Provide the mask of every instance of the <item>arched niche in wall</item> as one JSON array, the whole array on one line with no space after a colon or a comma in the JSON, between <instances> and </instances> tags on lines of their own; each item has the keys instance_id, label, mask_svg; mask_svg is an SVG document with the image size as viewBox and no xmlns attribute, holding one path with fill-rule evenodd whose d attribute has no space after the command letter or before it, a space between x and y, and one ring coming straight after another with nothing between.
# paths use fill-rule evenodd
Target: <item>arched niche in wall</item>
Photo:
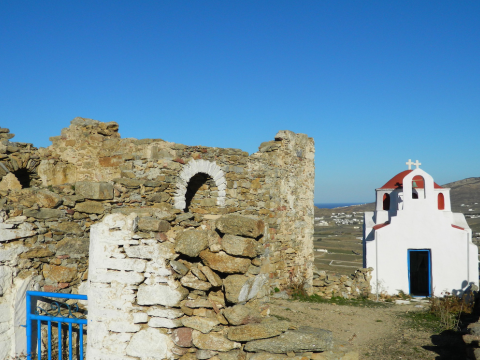
<instances>
[{"instance_id":1,"label":"arched niche in wall","mask_svg":"<svg viewBox=\"0 0 480 360\"><path fill-rule=\"evenodd\" d=\"M26 159L22 162L20 162L12 156L9 157L0 162L0 172L5 174L11 173L15 176L20 183L23 188L28 188L32 186L40 185L40 181L39 177L37 173L37 169L39 164L39 160L30 159L28 153ZM4 177L0 176L0 180Z\"/></svg>"},{"instance_id":2,"label":"arched niche in wall","mask_svg":"<svg viewBox=\"0 0 480 360\"><path fill-rule=\"evenodd\" d=\"M19 181L22 186L22 188L28 188L31 186L31 182L32 172L25 168L22 168L12 172L16 177Z\"/></svg>"},{"instance_id":3,"label":"arched niche in wall","mask_svg":"<svg viewBox=\"0 0 480 360\"><path fill-rule=\"evenodd\" d=\"M439 193L437 198L438 210L444 210L445 208L445 201L443 193Z\"/></svg>"},{"instance_id":4,"label":"arched niche in wall","mask_svg":"<svg viewBox=\"0 0 480 360\"><path fill-rule=\"evenodd\" d=\"M177 183L177 190L174 196L174 208L182 210L186 210L190 204L190 202L198 189L200 187L211 178L217 188L216 204L221 207L225 206L226 184L225 174L215 162L204 160L192 160L187 164L186 164L180 173Z\"/></svg>"},{"instance_id":5,"label":"arched niche in wall","mask_svg":"<svg viewBox=\"0 0 480 360\"><path fill-rule=\"evenodd\" d=\"M383 196L383 210L389 210L390 208L390 195L387 193L386 192Z\"/></svg>"}]
</instances>

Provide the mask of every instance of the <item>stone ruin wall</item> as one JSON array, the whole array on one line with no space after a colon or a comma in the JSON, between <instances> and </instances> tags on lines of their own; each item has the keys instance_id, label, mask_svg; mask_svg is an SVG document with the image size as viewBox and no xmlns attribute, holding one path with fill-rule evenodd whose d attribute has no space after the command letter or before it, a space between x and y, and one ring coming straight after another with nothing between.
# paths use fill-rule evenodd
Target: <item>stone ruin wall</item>
<instances>
[{"instance_id":1,"label":"stone ruin wall","mask_svg":"<svg viewBox=\"0 0 480 360\"><path fill-rule=\"evenodd\" d=\"M24 347L23 322L25 289L60 292L84 293L88 291L90 230L110 214L132 218L131 239L135 246L165 246L173 252L164 259L161 267L149 265L152 259L131 257L134 269L103 269L107 272L127 274L136 271L144 275L140 283L165 284L189 289L182 301L208 300L219 291L218 297L225 296L226 287L218 285L232 275L237 291L244 289L240 302L250 301L251 309L264 302L273 288L285 289L295 284L303 284L308 292L312 293L314 152L313 140L305 135L281 130L273 141L262 143L257 153L250 155L240 150L179 145L158 139L120 139L117 123L103 123L88 119L76 118L59 136L51 138L51 147L37 149L30 144L12 142L8 129L0 129L0 347L0 360ZM254 221L260 233L253 237L220 230L222 220L245 222ZM192 317L217 318L217 334L225 321L212 307L182 306L183 316ZM200 238L207 239L208 246L202 250L203 256L189 256L174 247L181 238L189 235L193 245ZM219 264L234 264L243 263L240 269L230 270L215 268ZM146 328L144 315L136 315L134 327ZM188 212L184 211L185 194L188 201ZM167 326L160 330L168 333L173 329ZM129 296L139 290L128 288ZM235 305L227 296L227 304ZM195 175L197 171L207 175Z\"/></svg>"},{"instance_id":2,"label":"stone ruin wall","mask_svg":"<svg viewBox=\"0 0 480 360\"><path fill-rule=\"evenodd\" d=\"M371 292L371 286L370 284L372 268L360 268L350 275L327 274L326 270L320 270L314 269L313 284L313 294L314 294L326 299L330 299L333 297L342 297L346 299L352 299L365 298L374 299L375 297Z\"/></svg>"}]
</instances>

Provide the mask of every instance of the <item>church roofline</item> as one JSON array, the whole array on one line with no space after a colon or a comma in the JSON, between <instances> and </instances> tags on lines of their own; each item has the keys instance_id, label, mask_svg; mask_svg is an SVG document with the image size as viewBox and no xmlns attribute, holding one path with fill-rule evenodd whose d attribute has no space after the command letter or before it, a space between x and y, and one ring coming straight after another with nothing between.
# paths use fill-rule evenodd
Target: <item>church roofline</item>
<instances>
[{"instance_id":1,"label":"church roofline","mask_svg":"<svg viewBox=\"0 0 480 360\"><path fill-rule=\"evenodd\" d=\"M393 177L386 183L380 188L376 189L377 190L390 190L399 189L403 188L403 179L414 170L404 170ZM437 189L443 189L441 186L434 182L434 188ZM419 183L417 187L418 188L424 188L423 183Z\"/></svg>"}]
</instances>

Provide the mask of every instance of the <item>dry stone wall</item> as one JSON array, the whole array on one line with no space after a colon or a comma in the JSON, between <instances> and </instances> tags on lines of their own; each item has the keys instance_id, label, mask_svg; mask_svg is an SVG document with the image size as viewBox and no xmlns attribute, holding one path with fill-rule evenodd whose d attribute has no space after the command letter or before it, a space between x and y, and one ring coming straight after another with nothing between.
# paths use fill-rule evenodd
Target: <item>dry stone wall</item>
<instances>
[{"instance_id":1,"label":"dry stone wall","mask_svg":"<svg viewBox=\"0 0 480 360\"><path fill-rule=\"evenodd\" d=\"M194 229L184 229L174 242L152 237L141 231L141 220L134 213L127 216L119 213L106 216L102 223L93 225L91 232L88 293L89 303L89 337L87 353L87 360L168 359L223 359L286 359L298 353L298 359L334 359L327 356L333 345L332 333L326 330L307 328L297 328L294 324L269 316L268 295L268 277L256 270L264 231L264 221L239 215L225 215L215 220L211 220Z\"/></svg>"},{"instance_id":2,"label":"dry stone wall","mask_svg":"<svg viewBox=\"0 0 480 360\"><path fill-rule=\"evenodd\" d=\"M313 283L313 293L323 298L329 299L333 297L342 297L346 299L367 298L372 296L370 283L372 268L362 268L357 270L349 276L345 275L327 274L325 270L317 271L319 270L314 269Z\"/></svg>"},{"instance_id":3,"label":"dry stone wall","mask_svg":"<svg viewBox=\"0 0 480 360\"><path fill-rule=\"evenodd\" d=\"M92 229L107 216L136 216L136 230L132 239L146 246L171 244L176 258L168 259L154 268L139 270L148 259L126 255L136 267L131 270L110 268L104 271L117 271L120 279L144 274L140 283L125 285L125 293L137 291L128 287L159 280L163 276L189 290L188 297L200 297L216 292L210 289L222 287L227 303L263 301L272 288L286 289L293 284L301 284L312 294L313 260L313 216L314 148L313 140L302 134L280 131L273 140L260 145L259 152L251 155L238 149L224 149L181 145L158 139L121 139L117 123L104 123L89 119L77 118L59 136L53 137L51 147L37 149L30 144L11 142L13 136L8 129L0 128L0 309L0 360L3 354L15 355L25 348L22 340L25 331L18 326L24 323L24 294L26 289L74 293L87 291L89 259L97 254L90 252ZM211 315L212 308L205 307L195 312ZM251 230L247 233L232 231L231 226ZM173 270L171 275L145 275ZM252 220L258 227L248 228Z\"/></svg>"}]
</instances>

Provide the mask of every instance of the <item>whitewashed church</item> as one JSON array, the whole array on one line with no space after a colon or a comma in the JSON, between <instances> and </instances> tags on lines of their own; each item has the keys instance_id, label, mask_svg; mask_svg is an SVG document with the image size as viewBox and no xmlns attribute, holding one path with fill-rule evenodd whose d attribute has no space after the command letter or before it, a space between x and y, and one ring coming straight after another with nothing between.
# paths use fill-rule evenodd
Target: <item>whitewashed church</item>
<instances>
[{"instance_id":1,"label":"whitewashed church","mask_svg":"<svg viewBox=\"0 0 480 360\"><path fill-rule=\"evenodd\" d=\"M373 267L371 284L373 293L397 294L402 291L413 296L442 296L447 292L460 295L468 288L479 284L478 255L478 247L472 243L472 233L463 214L451 212L450 189L443 188L434 182L432 177L420 168L421 163L409 160L406 164L410 168L396 175L380 188L376 189L376 211L365 213L363 247L364 245L364 267ZM410 169L413 164L417 169Z\"/></svg>"}]
</instances>

